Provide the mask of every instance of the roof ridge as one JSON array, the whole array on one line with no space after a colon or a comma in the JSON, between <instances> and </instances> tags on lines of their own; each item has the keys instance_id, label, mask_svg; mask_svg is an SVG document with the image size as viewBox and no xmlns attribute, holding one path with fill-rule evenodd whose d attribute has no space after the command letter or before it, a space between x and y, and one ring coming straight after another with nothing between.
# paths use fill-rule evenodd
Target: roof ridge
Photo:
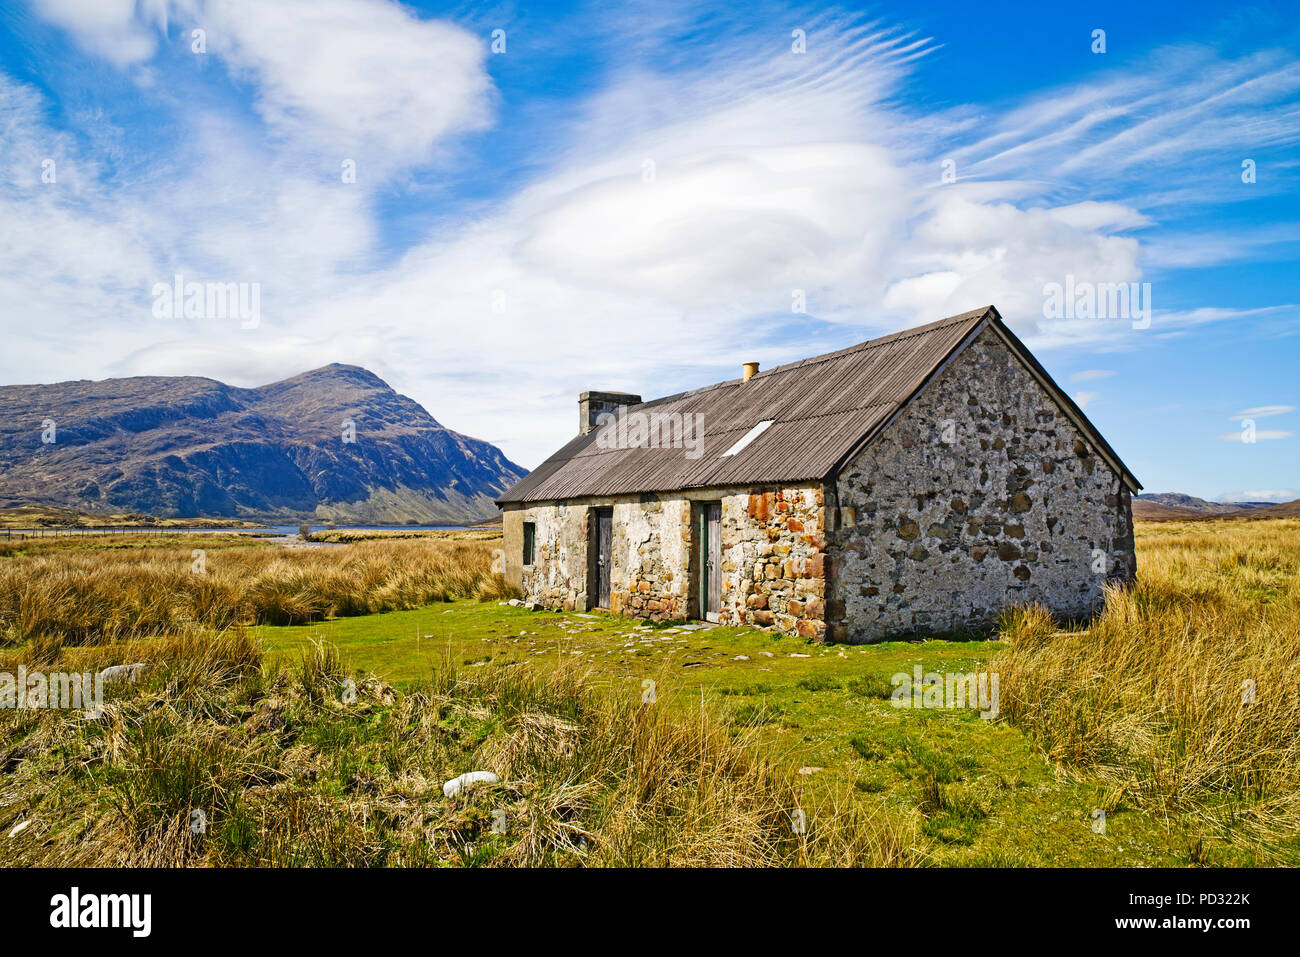
<instances>
[{"instance_id":1,"label":"roof ridge","mask_svg":"<svg viewBox=\"0 0 1300 957\"><path fill-rule=\"evenodd\" d=\"M983 318L991 307L979 309L933 321L881 336L831 352L809 357L772 368L769 373L791 368L810 365L840 357L880 345L887 342L900 340L928 333L946 325L967 322L977 318Z\"/></svg>"},{"instance_id":2,"label":"roof ridge","mask_svg":"<svg viewBox=\"0 0 1300 957\"><path fill-rule=\"evenodd\" d=\"M888 342L899 341L918 335L923 335L950 324L957 324L986 316L994 307L988 306L973 310L877 337L837 350L786 363L755 373L755 379L840 358L858 351L864 351ZM724 387L742 385L746 380L738 378L725 380L649 400L628 408L640 408L664 402L678 400L691 395L700 394Z\"/></svg>"},{"instance_id":3,"label":"roof ridge","mask_svg":"<svg viewBox=\"0 0 1300 957\"><path fill-rule=\"evenodd\" d=\"M778 376L762 388L748 388L742 379L727 380L627 407L642 413L700 411L734 427L709 432L711 441L729 440L757 422L770 417L775 423L745 455L701 461L650 459L633 447L617 449L617 454L590 454L597 439L589 432L576 436L497 500L499 504L726 485L811 480L831 474L842 457L894 416L977 330L1000 319L995 307L985 307L875 338L835 351L778 366L758 376Z\"/></svg>"}]
</instances>

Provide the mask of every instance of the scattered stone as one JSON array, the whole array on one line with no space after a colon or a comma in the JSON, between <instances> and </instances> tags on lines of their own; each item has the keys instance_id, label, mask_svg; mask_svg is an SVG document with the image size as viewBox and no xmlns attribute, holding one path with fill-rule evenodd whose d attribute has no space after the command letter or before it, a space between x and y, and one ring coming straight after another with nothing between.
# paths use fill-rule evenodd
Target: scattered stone
<instances>
[{"instance_id":1,"label":"scattered stone","mask_svg":"<svg viewBox=\"0 0 1300 957\"><path fill-rule=\"evenodd\" d=\"M147 663L135 663L128 665L118 665L110 666L102 670L99 675L106 684L121 681L132 683L136 682L143 673L152 667Z\"/></svg>"},{"instance_id":2,"label":"scattered stone","mask_svg":"<svg viewBox=\"0 0 1300 957\"><path fill-rule=\"evenodd\" d=\"M9 838L13 838L28 828L30 824L30 820L28 820L20 823L13 828L9 833Z\"/></svg>"},{"instance_id":3,"label":"scattered stone","mask_svg":"<svg viewBox=\"0 0 1300 957\"><path fill-rule=\"evenodd\" d=\"M798 773L802 775L811 775L824 769L819 766L806 766L798 769Z\"/></svg>"},{"instance_id":4,"label":"scattered stone","mask_svg":"<svg viewBox=\"0 0 1300 957\"><path fill-rule=\"evenodd\" d=\"M443 786L444 797L451 798L457 796L462 790L472 785L479 783L494 784L499 783L500 779L495 773L487 771L475 771L465 773L446 782Z\"/></svg>"},{"instance_id":5,"label":"scattered stone","mask_svg":"<svg viewBox=\"0 0 1300 957\"><path fill-rule=\"evenodd\" d=\"M732 660L737 661L748 661L750 660L749 656L745 655L735 655Z\"/></svg>"},{"instance_id":6,"label":"scattered stone","mask_svg":"<svg viewBox=\"0 0 1300 957\"><path fill-rule=\"evenodd\" d=\"M796 658L809 658L812 656L808 654L798 653L790 653L787 657Z\"/></svg>"}]
</instances>

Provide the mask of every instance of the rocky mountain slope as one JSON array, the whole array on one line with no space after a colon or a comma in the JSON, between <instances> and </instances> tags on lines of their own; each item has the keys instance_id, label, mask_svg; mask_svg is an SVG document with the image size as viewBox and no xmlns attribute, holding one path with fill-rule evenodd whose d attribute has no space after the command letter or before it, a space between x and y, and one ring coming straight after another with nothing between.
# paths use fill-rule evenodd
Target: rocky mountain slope
<instances>
[{"instance_id":1,"label":"rocky mountain slope","mask_svg":"<svg viewBox=\"0 0 1300 957\"><path fill-rule=\"evenodd\" d=\"M246 390L201 377L143 377L0 387L0 507L39 504L97 513L136 511L167 517L212 516L288 521L314 520L351 524L459 524L479 521L498 514L492 499L527 473L492 445L445 428L414 401L397 393L371 372L356 366L334 364L265 386Z\"/></svg>"}]
</instances>

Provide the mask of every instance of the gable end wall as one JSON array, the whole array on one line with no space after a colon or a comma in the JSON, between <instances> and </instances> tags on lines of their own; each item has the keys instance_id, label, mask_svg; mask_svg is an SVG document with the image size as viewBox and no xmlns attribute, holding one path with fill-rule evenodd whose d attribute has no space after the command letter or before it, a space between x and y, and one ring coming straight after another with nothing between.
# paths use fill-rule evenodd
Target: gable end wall
<instances>
[{"instance_id":1,"label":"gable end wall","mask_svg":"<svg viewBox=\"0 0 1300 957\"><path fill-rule=\"evenodd\" d=\"M991 328L986 327L955 357L868 449L843 469L833 482L840 523L828 546L832 557L828 586L828 636L835 640L868 641L901 634L989 627L1006 605L1039 602L1060 616L1083 617L1099 609L1106 581L1130 582L1136 574L1130 495L1122 481Z\"/></svg>"}]
</instances>

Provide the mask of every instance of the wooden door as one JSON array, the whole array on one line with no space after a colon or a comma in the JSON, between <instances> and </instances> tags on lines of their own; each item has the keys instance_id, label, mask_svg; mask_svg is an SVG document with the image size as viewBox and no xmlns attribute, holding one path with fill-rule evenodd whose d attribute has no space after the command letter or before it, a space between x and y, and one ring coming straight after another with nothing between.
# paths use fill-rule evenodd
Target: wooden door
<instances>
[{"instance_id":1,"label":"wooden door","mask_svg":"<svg viewBox=\"0 0 1300 957\"><path fill-rule=\"evenodd\" d=\"M595 509L595 526L593 536L593 579L595 602L595 607L606 609L610 607L612 543L612 508Z\"/></svg>"},{"instance_id":2,"label":"wooden door","mask_svg":"<svg viewBox=\"0 0 1300 957\"><path fill-rule=\"evenodd\" d=\"M721 605L721 564L720 531L721 507L720 503L708 503L703 506L704 520L703 551L704 587L703 591L705 618L710 621L717 621Z\"/></svg>"}]
</instances>

